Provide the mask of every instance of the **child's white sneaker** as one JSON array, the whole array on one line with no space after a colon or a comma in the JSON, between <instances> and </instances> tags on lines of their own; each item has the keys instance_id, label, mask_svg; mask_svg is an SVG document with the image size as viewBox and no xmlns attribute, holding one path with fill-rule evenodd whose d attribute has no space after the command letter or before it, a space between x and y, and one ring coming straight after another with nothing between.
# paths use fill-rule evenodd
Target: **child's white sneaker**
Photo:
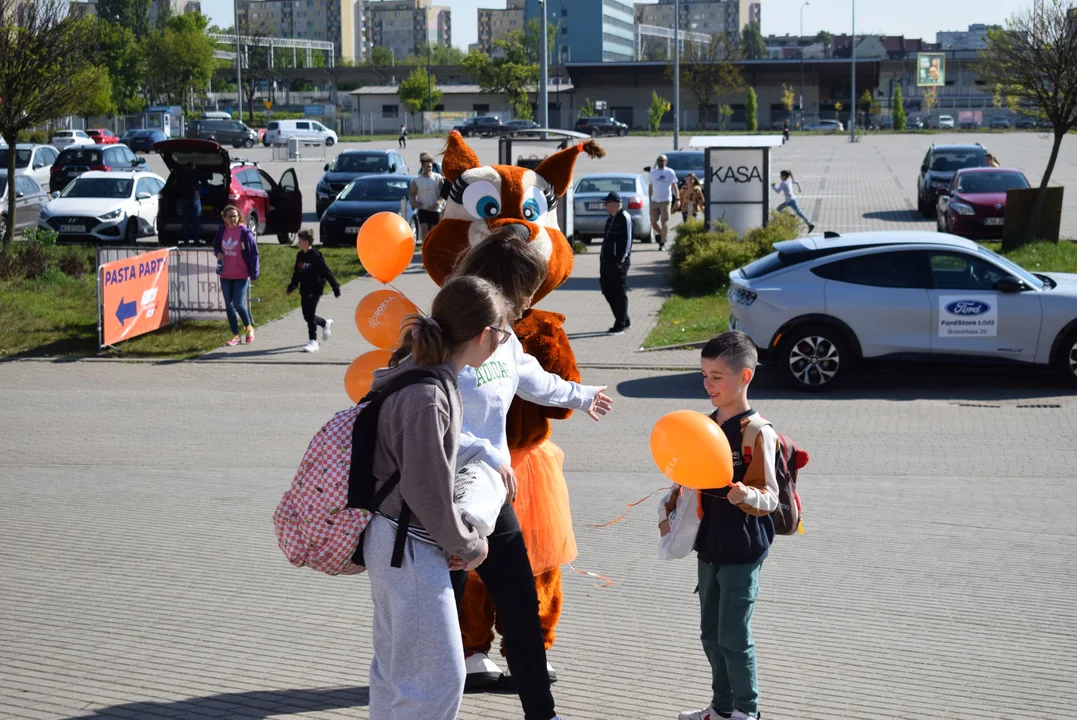
<instances>
[{"instance_id":1,"label":"child's white sneaker","mask_svg":"<svg viewBox=\"0 0 1077 720\"><path fill-rule=\"evenodd\" d=\"M303 347L303 352L311 353L318 352L319 348L319 343L315 340L311 340Z\"/></svg>"},{"instance_id":2,"label":"child's white sneaker","mask_svg":"<svg viewBox=\"0 0 1077 720\"><path fill-rule=\"evenodd\" d=\"M720 713L714 710L712 706L694 711L684 711L679 714L678 720L728 720L732 715Z\"/></svg>"},{"instance_id":3,"label":"child's white sneaker","mask_svg":"<svg viewBox=\"0 0 1077 720\"><path fill-rule=\"evenodd\" d=\"M323 341L329 341L332 335L332 326L334 322L332 319L325 319L325 325L322 330L322 337Z\"/></svg>"},{"instance_id":4,"label":"child's white sneaker","mask_svg":"<svg viewBox=\"0 0 1077 720\"><path fill-rule=\"evenodd\" d=\"M502 672L498 665L491 660L488 654L475 652L465 656L465 690L479 690L488 688L496 684L502 678Z\"/></svg>"}]
</instances>

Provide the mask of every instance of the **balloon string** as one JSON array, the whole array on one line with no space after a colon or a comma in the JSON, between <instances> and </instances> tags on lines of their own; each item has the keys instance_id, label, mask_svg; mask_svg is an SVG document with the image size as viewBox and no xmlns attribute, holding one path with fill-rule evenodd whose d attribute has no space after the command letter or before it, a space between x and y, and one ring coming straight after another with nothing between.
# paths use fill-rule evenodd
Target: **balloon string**
<instances>
[{"instance_id":1,"label":"balloon string","mask_svg":"<svg viewBox=\"0 0 1077 720\"><path fill-rule=\"evenodd\" d=\"M599 524L586 524L585 527L596 528L604 528L619 522L629 514L632 508L639 505L655 495L655 494L669 490L668 486L655 490L639 500L632 503L627 504L627 510L623 514L616 518L605 523Z\"/></svg>"},{"instance_id":2,"label":"balloon string","mask_svg":"<svg viewBox=\"0 0 1077 720\"><path fill-rule=\"evenodd\" d=\"M400 295L420 309L420 310L424 316L429 316L429 313L416 303L415 303L401 290L391 283L382 283L387 287L400 294Z\"/></svg>"},{"instance_id":3,"label":"balloon string","mask_svg":"<svg viewBox=\"0 0 1077 720\"><path fill-rule=\"evenodd\" d=\"M580 570L574 567L571 563L567 563L568 567L570 568L578 574L595 578L606 582L600 586L596 584L595 587L602 588L606 588L610 587L614 584L613 580L599 574L593 572Z\"/></svg>"}]
</instances>

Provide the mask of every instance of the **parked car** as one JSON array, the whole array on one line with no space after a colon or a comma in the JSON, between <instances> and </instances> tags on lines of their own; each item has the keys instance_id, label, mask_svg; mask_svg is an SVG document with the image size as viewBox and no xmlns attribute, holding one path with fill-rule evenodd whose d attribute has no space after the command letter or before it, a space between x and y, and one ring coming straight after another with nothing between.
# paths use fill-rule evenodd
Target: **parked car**
<instances>
[{"instance_id":1,"label":"parked car","mask_svg":"<svg viewBox=\"0 0 1077 720\"><path fill-rule=\"evenodd\" d=\"M1032 273L972 241L952 236L922 232L864 232L841 237L809 237L776 243L774 253L729 273L730 328L746 332L775 369L797 388L823 391L836 385L859 360L890 357L911 360L1004 361L1057 367L1071 383L1077 383L1077 274Z\"/></svg>"},{"instance_id":2,"label":"parked car","mask_svg":"<svg viewBox=\"0 0 1077 720\"><path fill-rule=\"evenodd\" d=\"M47 193L32 176L15 174L15 216L13 221L8 215L8 177L6 169L0 169L0 238L5 237L8 227L13 225L16 233L27 228L36 226L38 215L49 199Z\"/></svg>"},{"instance_id":3,"label":"parked car","mask_svg":"<svg viewBox=\"0 0 1077 720\"><path fill-rule=\"evenodd\" d=\"M917 180L917 207L923 217L930 218L934 214L939 192L948 187L956 172L960 169L985 166L987 150L979 143L971 145L938 145L932 144L923 160Z\"/></svg>"},{"instance_id":4,"label":"parked car","mask_svg":"<svg viewBox=\"0 0 1077 720\"><path fill-rule=\"evenodd\" d=\"M625 136L628 132L628 126L612 118L606 117L584 117L577 120L574 128L576 132L589 134L593 137L608 136Z\"/></svg>"},{"instance_id":5,"label":"parked car","mask_svg":"<svg viewBox=\"0 0 1077 720\"><path fill-rule=\"evenodd\" d=\"M633 224L633 238L648 243L653 242L654 237L650 224L648 182L647 177L629 173L588 174L579 180L573 192L574 213L573 218L575 239L587 243L603 237L608 214L605 208L605 198L610 191L621 195L623 207L631 216Z\"/></svg>"},{"instance_id":6,"label":"parked car","mask_svg":"<svg viewBox=\"0 0 1077 720\"><path fill-rule=\"evenodd\" d=\"M353 180L359 177L381 174L409 175L408 166L402 154L394 150L346 150L338 155L333 162L325 165L325 173L316 188L316 212L319 219L339 193Z\"/></svg>"},{"instance_id":7,"label":"parked car","mask_svg":"<svg viewBox=\"0 0 1077 720\"><path fill-rule=\"evenodd\" d=\"M1015 124L1016 128L1021 129L1035 129L1040 125L1035 118L1023 114L1022 116L1018 117Z\"/></svg>"},{"instance_id":8,"label":"parked car","mask_svg":"<svg viewBox=\"0 0 1077 720\"><path fill-rule=\"evenodd\" d=\"M60 153L51 146L26 143L18 143L15 152L16 168L15 175L25 175L33 177L38 185L45 186L49 183L51 168ZM0 170L6 170L8 165L8 147L0 144Z\"/></svg>"},{"instance_id":9,"label":"parked car","mask_svg":"<svg viewBox=\"0 0 1077 720\"><path fill-rule=\"evenodd\" d=\"M502 125L502 131L506 133L524 131L539 128L538 124L529 120L513 120Z\"/></svg>"},{"instance_id":10,"label":"parked car","mask_svg":"<svg viewBox=\"0 0 1077 720\"><path fill-rule=\"evenodd\" d=\"M54 193L62 191L71 181L88 171L125 171L143 168L146 160L138 157L125 145L117 144L115 145L102 145L69 147L60 152L50 171L50 191Z\"/></svg>"},{"instance_id":11,"label":"parked car","mask_svg":"<svg viewBox=\"0 0 1077 720\"><path fill-rule=\"evenodd\" d=\"M266 132L262 138L264 145L268 146L285 143L293 137L305 142L319 142L328 147L336 144L339 140L337 133L316 120L274 120L267 123Z\"/></svg>"},{"instance_id":12,"label":"parked car","mask_svg":"<svg viewBox=\"0 0 1077 720\"><path fill-rule=\"evenodd\" d=\"M949 115L940 115L937 120L936 127L940 129L955 129L955 122L953 117Z\"/></svg>"},{"instance_id":13,"label":"parked car","mask_svg":"<svg viewBox=\"0 0 1077 720\"><path fill-rule=\"evenodd\" d=\"M252 163L245 161L234 163L227 150L216 142L197 139L173 139L158 143L156 149L171 173L162 192L162 200L158 223L162 243L167 244L178 242L182 227L182 206L177 200L174 180L176 168L192 164L201 177L202 214L201 239L210 242L220 221L220 213L228 205L237 205L244 220L259 235L276 235L280 244L291 244L302 225L302 196L294 168L287 169L278 181Z\"/></svg>"},{"instance_id":14,"label":"parked car","mask_svg":"<svg viewBox=\"0 0 1077 720\"><path fill-rule=\"evenodd\" d=\"M505 130L499 118L492 116L477 116L466 119L461 125L454 126L454 130L459 131L463 137L487 137L500 134Z\"/></svg>"},{"instance_id":15,"label":"parked car","mask_svg":"<svg viewBox=\"0 0 1077 720\"><path fill-rule=\"evenodd\" d=\"M838 120L818 120L818 121L805 124L802 130L809 131L832 132L841 132L845 129L843 124Z\"/></svg>"},{"instance_id":16,"label":"parked car","mask_svg":"<svg viewBox=\"0 0 1077 720\"><path fill-rule=\"evenodd\" d=\"M188 122L184 137L212 140L224 145L230 145L235 148L252 148L259 141L259 134L240 121L228 119L199 119Z\"/></svg>"},{"instance_id":17,"label":"parked car","mask_svg":"<svg viewBox=\"0 0 1077 720\"><path fill-rule=\"evenodd\" d=\"M161 130L155 129L138 129L127 132L121 139L133 152L149 153L154 151L154 146L159 142L169 139Z\"/></svg>"},{"instance_id":18,"label":"parked car","mask_svg":"<svg viewBox=\"0 0 1077 720\"><path fill-rule=\"evenodd\" d=\"M938 195L936 218L938 231L978 240L1002 238L1007 194L1007 190L1029 188L1031 184L1020 170L987 167L965 169L957 172L948 187Z\"/></svg>"},{"instance_id":19,"label":"parked car","mask_svg":"<svg viewBox=\"0 0 1077 720\"><path fill-rule=\"evenodd\" d=\"M673 170L677 177L678 184L683 185L688 174L694 173L699 180L701 185L705 185L706 180L705 161L705 151L688 150L690 151L670 151L665 153L667 160L667 167ZM644 171L648 173L653 169L649 165L644 167Z\"/></svg>"},{"instance_id":20,"label":"parked car","mask_svg":"<svg viewBox=\"0 0 1077 720\"><path fill-rule=\"evenodd\" d=\"M993 129L1008 129L1012 126L1010 120L1005 117L995 117L991 119L989 127Z\"/></svg>"},{"instance_id":21,"label":"parked car","mask_svg":"<svg viewBox=\"0 0 1077 720\"><path fill-rule=\"evenodd\" d=\"M354 245L358 233L363 223L374 214L381 212L400 213L401 201L407 198L410 185L414 178L410 176L381 174L359 177L348 184L320 218L320 240L324 246ZM417 238L417 213L405 202L405 217Z\"/></svg>"},{"instance_id":22,"label":"parked car","mask_svg":"<svg viewBox=\"0 0 1077 720\"><path fill-rule=\"evenodd\" d=\"M91 129L86 130L86 134L93 140L95 144L104 145L116 144L119 142L119 138L111 131L103 128Z\"/></svg>"},{"instance_id":23,"label":"parked car","mask_svg":"<svg viewBox=\"0 0 1077 720\"><path fill-rule=\"evenodd\" d=\"M160 176L146 172L108 172L92 171L83 174L68 186L40 212L38 226L57 232L61 241L122 242L133 245L139 237L151 236L157 233L159 196L166 183Z\"/></svg>"},{"instance_id":24,"label":"parked car","mask_svg":"<svg viewBox=\"0 0 1077 720\"><path fill-rule=\"evenodd\" d=\"M51 139L50 144L56 149L61 150L70 146L91 146L97 144L86 132L79 130L64 130L57 132Z\"/></svg>"}]
</instances>

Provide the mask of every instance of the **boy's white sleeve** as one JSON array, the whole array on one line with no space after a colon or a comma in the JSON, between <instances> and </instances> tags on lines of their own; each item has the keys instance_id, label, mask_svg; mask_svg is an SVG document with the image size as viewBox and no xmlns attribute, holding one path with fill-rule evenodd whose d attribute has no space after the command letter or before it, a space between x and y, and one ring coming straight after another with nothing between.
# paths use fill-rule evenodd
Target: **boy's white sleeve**
<instances>
[{"instance_id":1,"label":"boy's white sleeve","mask_svg":"<svg viewBox=\"0 0 1077 720\"><path fill-rule=\"evenodd\" d=\"M534 357L524 352L515 336L513 340L519 381L516 394L523 399L539 405L580 410L590 408L597 393L597 388L567 381L560 377L545 370Z\"/></svg>"},{"instance_id":2,"label":"boy's white sleeve","mask_svg":"<svg viewBox=\"0 0 1077 720\"><path fill-rule=\"evenodd\" d=\"M772 426L766 425L761 430L757 444L761 444L764 482L764 487L760 488L744 483L748 494L739 507L752 514L763 515L768 514L777 509L779 502L776 472L776 456L778 444L777 434Z\"/></svg>"},{"instance_id":3,"label":"boy's white sleeve","mask_svg":"<svg viewBox=\"0 0 1077 720\"><path fill-rule=\"evenodd\" d=\"M503 458L498 448L494 447L487 439L476 437L473 433L466 431L461 431L457 460L457 470L471 463L479 461L484 462L496 470L507 463L507 459Z\"/></svg>"}]
</instances>

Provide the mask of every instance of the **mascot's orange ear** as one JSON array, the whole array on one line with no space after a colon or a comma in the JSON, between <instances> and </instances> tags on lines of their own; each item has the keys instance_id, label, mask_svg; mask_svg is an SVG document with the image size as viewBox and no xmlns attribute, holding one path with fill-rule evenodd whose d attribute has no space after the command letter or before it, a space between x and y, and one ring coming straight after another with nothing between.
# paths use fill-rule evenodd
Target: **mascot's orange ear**
<instances>
[{"instance_id":1,"label":"mascot's orange ear","mask_svg":"<svg viewBox=\"0 0 1077 720\"><path fill-rule=\"evenodd\" d=\"M454 129L449 135L446 148L443 154L442 174L450 182L455 182L460 175L467 170L480 167L481 163L475 153L464 141L460 133Z\"/></svg>"},{"instance_id":2,"label":"mascot's orange ear","mask_svg":"<svg viewBox=\"0 0 1077 720\"><path fill-rule=\"evenodd\" d=\"M603 158L607 153L592 139L583 143L563 149L546 158L534 171L553 185L557 196L563 196L571 182L575 163L579 154L583 152L592 158Z\"/></svg>"}]
</instances>

